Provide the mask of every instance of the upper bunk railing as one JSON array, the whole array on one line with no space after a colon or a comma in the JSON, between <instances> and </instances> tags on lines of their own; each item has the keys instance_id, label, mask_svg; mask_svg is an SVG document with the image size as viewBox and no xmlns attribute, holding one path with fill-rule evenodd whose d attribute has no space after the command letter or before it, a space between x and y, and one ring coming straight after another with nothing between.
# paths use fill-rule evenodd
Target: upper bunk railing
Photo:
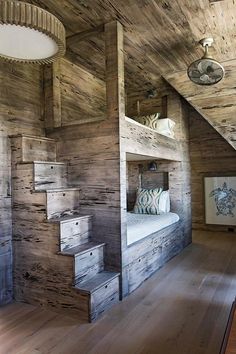
<instances>
[{"instance_id":1,"label":"upper bunk railing","mask_svg":"<svg viewBox=\"0 0 236 354\"><path fill-rule=\"evenodd\" d=\"M180 153L178 145L178 141L172 138L160 134L154 130L139 123L128 117L126 117L122 125L121 134L121 138L123 149L127 153L137 154L158 158L171 160L176 161L180 161L181 159Z\"/></svg>"}]
</instances>

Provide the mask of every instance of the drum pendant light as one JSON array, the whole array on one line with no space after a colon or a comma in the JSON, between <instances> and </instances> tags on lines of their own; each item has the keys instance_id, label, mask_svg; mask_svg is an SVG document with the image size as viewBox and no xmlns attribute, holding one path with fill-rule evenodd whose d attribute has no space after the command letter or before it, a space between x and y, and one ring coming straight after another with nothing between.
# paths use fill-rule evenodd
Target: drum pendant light
<instances>
[{"instance_id":1,"label":"drum pendant light","mask_svg":"<svg viewBox=\"0 0 236 354\"><path fill-rule=\"evenodd\" d=\"M205 50L205 52L202 58L195 61L188 67L187 73L190 80L196 84L201 85L212 85L218 83L224 76L225 72L223 66L209 55L208 50L211 46L213 42L213 38L204 38L199 42Z\"/></svg>"},{"instance_id":2,"label":"drum pendant light","mask_svg":"<svg viewBox=\"0 0 236 354\"><path fill-rule=\"evenodd\" d=\"M65 52L65 30L63 24L53 15L45 10L31 4L13 0L0 0L0 58L4 59L11 62L36 63L41 64L48 64L63 56Z\"/></svg>"}]
</instances>

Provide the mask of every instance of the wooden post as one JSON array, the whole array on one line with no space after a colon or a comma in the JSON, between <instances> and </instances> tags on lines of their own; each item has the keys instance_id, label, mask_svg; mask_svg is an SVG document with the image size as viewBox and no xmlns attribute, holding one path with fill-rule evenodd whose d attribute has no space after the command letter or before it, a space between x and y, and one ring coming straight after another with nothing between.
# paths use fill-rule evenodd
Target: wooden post
<instances>
[{"instance_id":1,"label":"wooden post","mask_svg":"<svg viewBox=\"0 0 236 354\"><path fill-rule=\"evenodd\" d=\"M61 95L60 72L60 60L59 60L50 65L44 67L44 88L45 110L45 128L52 129L57 127L61 127Z\"/></svg>"},{"instance_id":2,"label":"wooden post","mask_svg":"<svg viewBox=\"0 0 236 354\"><path fill-rule=\"evenodd\" d=\"M126 155L121 142L122 129L125 118L125 99L124 76L124 37L122 25L119 22L115 21L105 25L105 37L106 59L106 90L107 112L107 119L114 128L117 133L117 142L119 149L117 162L119 165L119 210L117 214L120 224L116 242L119 244L119 254L116 255L120 265L119 270L121 274L120 280L120 293L122 298L123 291L122 288L125 288L122 272L122 264L123 250L126 245Z\"/></svg>"},{"instance_id":3,"label":"wooden post","mask_svg":"<svg viewBox=\"0 0 236 354\"><path fill-rule=\"evenodd\" d=\"M123 27L119 22L115 21L105 25L105 41L106 63L106 88L107 96L106 94L107 104L107 114L109 119L119 119L120 117L125 115L125 101L124 78L124 64L123 35Z\"/></svg>"}]
</instances>

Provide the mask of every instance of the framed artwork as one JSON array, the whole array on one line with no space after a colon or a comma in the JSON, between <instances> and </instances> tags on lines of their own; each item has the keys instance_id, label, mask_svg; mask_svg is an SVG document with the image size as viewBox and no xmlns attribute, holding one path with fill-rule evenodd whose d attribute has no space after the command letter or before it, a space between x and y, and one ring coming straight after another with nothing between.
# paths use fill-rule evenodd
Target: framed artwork
<instances>
[{"instance_id":1,"label":"framed artwork","mask_svg":"<svg viewBox=\"0 0 236 354\"><path fill-rule=\"evenodd\" d=\"M218 177L204 177L205 197L205 218L206 224L210 224L229 225L231 226L236 225L236 176L222 176Z\"/></svg>"}]
</instances>

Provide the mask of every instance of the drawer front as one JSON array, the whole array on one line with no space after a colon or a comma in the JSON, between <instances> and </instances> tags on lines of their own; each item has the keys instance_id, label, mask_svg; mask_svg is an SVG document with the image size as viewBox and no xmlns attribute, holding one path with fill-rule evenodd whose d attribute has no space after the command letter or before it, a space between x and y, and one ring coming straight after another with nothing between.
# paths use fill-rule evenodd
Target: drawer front
<instances>
[{"instance_id":1,"label":"drawer front","mask_svg":"<svg viewBox=\"0 0 236 354\"><path fill-rule=\"evenodd\" d=\"M103 270L104 266L103 247L99 247L99 248L94 249L76 257L75 260L75 283L77 284L83 281L90 279L99 272Z\"/></svg>"},{"instance_id":2,"label":"drawer front","mask_svg":"<svg viewBox=\"0 0 236 354\"><path fill-rule=\"evenodd\" d=\"M77 245L81 245L88 242L90 237L92 226L92 217L87 217L89 218L85 218L77 219L73 221L62 223L60 227L60 229L61 251L73 247Z\"/></svg>"},{"instance_id":3,"label":"drawer front","mask_svg":"<svg viewBox=\"0 0 236 354\"><path fill-rule=\"evenodd\" d=\"M116 277L109 282L91 294L90 305L90 321L94 321L97 317L108 309L114 304L119 302L119 276Z\"/></svg>"}]
</instances>

